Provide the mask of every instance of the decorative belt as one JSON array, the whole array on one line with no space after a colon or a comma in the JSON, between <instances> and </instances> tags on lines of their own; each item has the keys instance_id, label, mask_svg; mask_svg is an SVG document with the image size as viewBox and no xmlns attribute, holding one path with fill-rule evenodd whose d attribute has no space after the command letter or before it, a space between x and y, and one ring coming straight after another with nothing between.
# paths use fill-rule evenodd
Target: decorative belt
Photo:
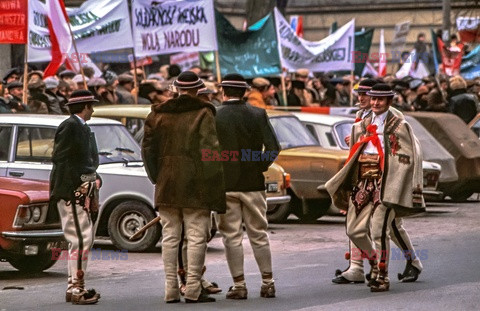
<instances>
[{"instance_id":1,"label":"decorative belt","mask_svg":"<svg viewBox=\"0 0 480 311\"><path fill-rule=\"evenodd\" d=\"M379 155L373 154L360 154L358 161L359 165L358 174L358 184L352 189L351 198L356 210L357 216L365 206L370 202L374 203L374 210L380 203L380 191L382 172L380 166L380 159Z\"/></svg>"}]
</instances>

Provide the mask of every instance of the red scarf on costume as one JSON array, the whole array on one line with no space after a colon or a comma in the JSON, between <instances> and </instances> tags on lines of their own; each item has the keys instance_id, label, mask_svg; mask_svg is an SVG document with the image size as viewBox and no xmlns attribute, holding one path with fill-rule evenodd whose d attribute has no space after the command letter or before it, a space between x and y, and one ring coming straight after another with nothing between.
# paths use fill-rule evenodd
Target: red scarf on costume
<instances>
[{"instance_id":1,"label":"red scarf on costume","mask_svg":"<svg viewBox=\"0 0 480 311\"><path fill-rule=\"evenodd\" d=\"M377 149L379 155L380 161L380 165L382 172L384 168L384 155L380 140L376 131L377 131L377 125L373 124L369 124L366 129L367 131L367 135L362 138L356 143L355 143L350 151L348 158L345 164L349 162L349 161L353 156L361 145L364 143L372 142L372 143Z\"/></svg>"}]
</instances>

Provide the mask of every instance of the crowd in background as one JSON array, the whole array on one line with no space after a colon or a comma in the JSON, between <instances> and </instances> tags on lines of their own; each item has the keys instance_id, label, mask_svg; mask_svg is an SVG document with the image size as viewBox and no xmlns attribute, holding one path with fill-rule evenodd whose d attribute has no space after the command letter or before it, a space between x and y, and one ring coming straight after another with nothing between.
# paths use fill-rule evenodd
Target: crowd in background
<instances>
[{"instance_id":1,"label":"crowd in background","mask_svg":"<svg viewBox=\"0 0 480 311\"><path fill-rule=\"evenodd\" d=\"M89 67L83 67L85 81L82 75L63 68L56 76L44 78L41 70L30 71L25 80L19 67L11 69L3 75L2 86L0 93L0 113L69 114L66 104L73 90L88 88L99 101L99 105L126 104L148 104L161 103L177 95L172 83L182 70L178 65L163 65L159 71L148 75L141 69L127 71L119 74L106 69L100 77L95 77L95 71ZM245 96L247 101L255 106L267 109L277 106L347 107L357 103L355 89L361 79L374 77L367 75L361 78L349 75L340 77L332 75L311 73L308 69L300 69L288 75L283 81L278 77L259 77L248 80L251 88ZM382 78L375 78L382 82L387 83L395 90L394 107L403 111L426 111L454 113L467 123L479 112L480 78L465 81L461 76L450 77L439 75L416 79L409 76L399 79L390 74ZM211 71L195 66L190 69L204 80L206 87L199 91L197 95L217 106L222 103L222 95ZM27 81L27 101L23 103L23 81ZM135 88L134 74L137 75L138 88Z\"/></svg>"}]
</instances>

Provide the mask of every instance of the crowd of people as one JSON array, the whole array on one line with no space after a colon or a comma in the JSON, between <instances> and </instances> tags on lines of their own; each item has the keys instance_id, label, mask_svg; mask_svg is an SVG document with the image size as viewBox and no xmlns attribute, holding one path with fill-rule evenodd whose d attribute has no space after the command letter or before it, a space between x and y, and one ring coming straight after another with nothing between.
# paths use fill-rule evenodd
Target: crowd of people
<instances>
[{"instance_id":1,"label":"crowd of people","mask_svg":"<svg viewBox=\"0 0 480 311\"><path fill-rule=\"evenodd\" d=\"M357 102L356 88L361 80L371 78L390 85L396 94L393 100L392 106L402 111L425 111L454 113L468 123L477 113L480 94L480 78L466 80L459 76L449 77L444 75L430 76L420 79L408 76L399 79L392 75L380 78L367 75L361 78L354 76L339 76L312 73L307 69L299 69L282 80L278 77L258 77L246 80L251 87L244 97L251 105L266 109L278 106L349 107ZM12 68L4 75L0 92L0 113L32 113L69 114L66 105L73 90L86 88L94 94L100 105L121 104L151 104L163 102L177 95L173 82L181 72L179 65L163 65L158 72L147 75L142 69L132 70L118 74L110 70L105 70L100 78L95 76L95 71L89 67L84 67L84 76L69 70L61 70L56 76L44 78L42 71L35 70L28 73L25 80L19 68ZM189 69L203 79L205 86L198 95L219 107L222 101L220 87L211 71L195 66ZM27 101L23 102L23 81L27 81ZM138 88L135 88L134 74L137 75Z\"/></svg>"}]
</instances>

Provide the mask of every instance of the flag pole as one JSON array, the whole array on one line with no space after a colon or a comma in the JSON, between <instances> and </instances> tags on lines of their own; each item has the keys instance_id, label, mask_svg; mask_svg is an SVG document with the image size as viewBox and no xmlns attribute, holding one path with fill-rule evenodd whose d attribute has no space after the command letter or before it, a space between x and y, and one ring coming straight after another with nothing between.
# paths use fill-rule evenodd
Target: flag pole
<instances>
[{"instance_id":1,"label":"flag pole","mask_svg":"<svg viewBox=\"0 0 480 311\"><path fill-rule=\"evenodd\" d=\"M28 73L28 40L27 38L27 43L25 44L24 61L24 65L23 84L23 93L22 100L23 104L27 104L27 93Z\"/></svg>"},{"instance_id":2,"label":"flag pole","mask_svg":"<svg viewBox=\"0 0 480 311\"><path fill-rule=\"evenodd\" d=\"M353 107L353 87L354 75L354 71L353 66L350 73L351 78L350 76L350 94L349 94L350 96L349 101L350 107Z\"/></svg>"},{"instance_id":3,"label":"flag pole","mask_svg":"<svg viewBox=\"0 0 480 311\"><path fill-rule=\"evenodd\" d=\"M133 46L132 49L133 61L134 69L133 67L134 87L135 92L134 101L135 105L139 104L138 103L138 97L139 89L137 77L137 69L136 71L137 66L136 59L135 49Z\"/></svg>"},{"instance_id":4,"label":"flag pole","mask_svg":"<svg viewBox=\"0 0 480 311\"><path fill-rule=\"evenodd\" d=\"M88 90L88 87L86 81L85 76L81 62L81 61L77 47L74 37L71 27L68 17L67 18L67 24L69 29L70 35L72 39L72 43L76 54L79 67L82 77L85 90Z\"/></svg>"},{"instance_id":5,"label":"flag pole","mask_svg":"<svg viewBox=\"0 0 480 311\"><path fill-rule=\"evenodd\" d=\"M221 83L221 73L220 69L219 54L218 50L215 50L215 58L216 70L217 82L220 83Z\"/></svg>"},{"instance_id":6,"label":"flag pole","mask_svg":"<svg viewBox=\"0 0 480 311\"><path fill-rule=\"evenodd\" d=\"M282 94L283 100L283 104L284 106L288 106L287 92L286 87L285 75L283 70L282 69L281 78Z\"/></svg>"}]
</instances>

